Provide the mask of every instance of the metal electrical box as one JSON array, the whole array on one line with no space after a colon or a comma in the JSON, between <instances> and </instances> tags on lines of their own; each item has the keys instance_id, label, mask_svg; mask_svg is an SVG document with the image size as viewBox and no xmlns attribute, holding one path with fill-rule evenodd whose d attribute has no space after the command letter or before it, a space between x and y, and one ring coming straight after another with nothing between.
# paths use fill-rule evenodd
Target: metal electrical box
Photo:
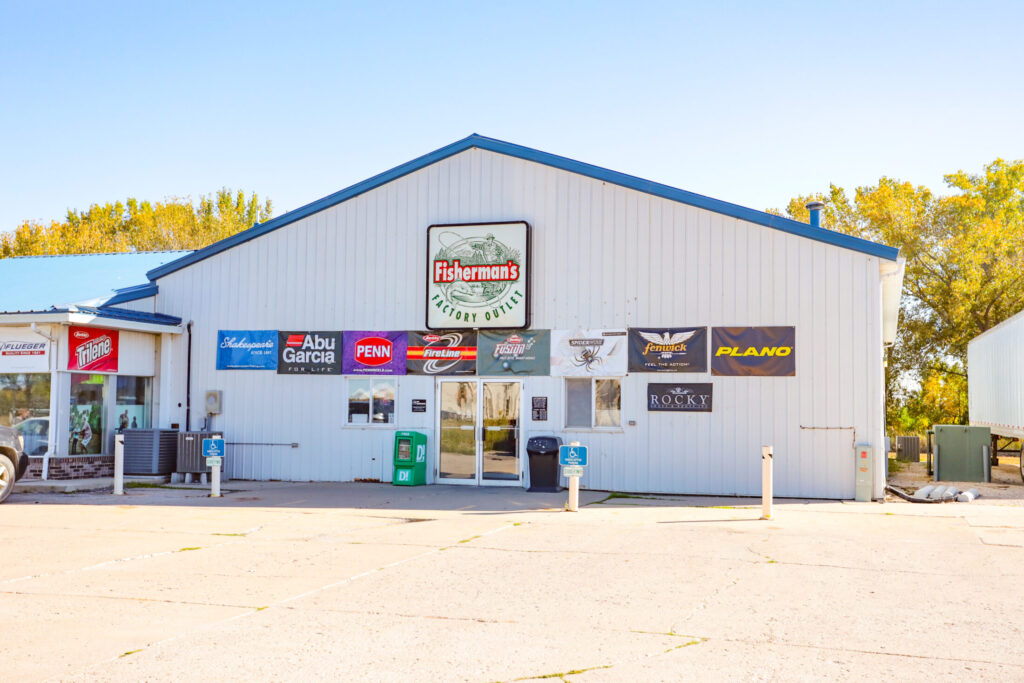
<instances>
[{"instance_id":1,"label":"metal electrical box","mask_svg":"<svg viewBox=\"0 0 1024 683\"><path fill-rule=\"evenodd\" d=\"M393 485L416 486L426 484L426 436L420 432L408 431L398 431L395 435L395 441L393 461Z\"/></svg>"},{"instance_id":2,"label":"metal electrical box","mask_svg":"<svg viewBox=\"0 0 1024 683\"><path fill-rule=\"evenodd\" d=\"M223 394L221 390L207 390L205 396L205 400L206 414L211 415L218 415L222 413L222 402Z\"/></svg>"},{"instance_id":3,"label":"metal electrical box","mask_svg":"<svg viewBox=\"0 0 1024 683\"><path fill-rule=\"evenodd\" d=\"M874 465L873 448L867 445L857 445L855 448L856 470L855 485L855 500L859 502L870 502L872 499L873 485L873 471Z\"/></svg>"},{"instance_id":4,"label":"metal electrical box","mask_svg":"<svg viewBox=\"0 0 1024 683\"><path fill-rule=\"evenodd\" d=\"M977 482L987 481L990 464L985 448L991 444L991 433L989 427L975 427L956 425L934 425L935 481Z\"/></svg>"},{"instance_id":5,"label":"metal electrical box","mask_svg":"<svg viewBox=\"0 0 1024 683\"><path fill-rule=\"evenodd\" d=\"M182 432L177 434L178 442L176 464L175 471L179 473L200 474L209 472L202 449L203 439L212 438L223 438L221 433L205 432Z\"/></svg>"}]
</instances>

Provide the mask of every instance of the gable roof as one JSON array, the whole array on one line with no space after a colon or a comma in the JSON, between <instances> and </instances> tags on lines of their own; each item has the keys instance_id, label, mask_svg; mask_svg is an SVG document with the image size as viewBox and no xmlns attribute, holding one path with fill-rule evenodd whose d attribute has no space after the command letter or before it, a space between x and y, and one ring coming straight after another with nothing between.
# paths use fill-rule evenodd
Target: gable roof
<instances>
[{"instance_id":1,"label":"gable roof","mask_svg":"<svg viewBox=\"0 0 1024 683\"><path fill-rule=\"evenodd\" d=\"M147 271L178 259L190 251L156 251L152 252L134 252L13 257L0 260L0 280L5 284L0 290L0 311L42 310L77 303L92 305L108 302L121 296L120 301L131 300L118 290L145 282Z\"/></svg>"},{"instance_id":2,"label":"gable roof","mask_svg":"<svg viewBox=\"0 0 1024 683\"><path fill-rule=\"evenodd\" d=\"M331 207L452 156L470 149L477 148L541 164L743 220L792 234L889 260L897 260L899 249L805 224L791 219L748 208L571 159L495 139L474 134L465 138L277 217L176 260L155 268L146 274L152 281L250 240Z\"/></svg>"}]
</instances>

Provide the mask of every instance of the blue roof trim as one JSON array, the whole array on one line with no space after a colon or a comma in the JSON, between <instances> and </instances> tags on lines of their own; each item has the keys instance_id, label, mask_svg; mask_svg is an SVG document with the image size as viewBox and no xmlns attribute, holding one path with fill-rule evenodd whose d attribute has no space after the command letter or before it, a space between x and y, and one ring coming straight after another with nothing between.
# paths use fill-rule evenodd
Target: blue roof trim
<instances>
[{"instance_id":1,"label":"blue roof trim","mask_svg":"<svg viewBox=\"0 0 1024 683\"><path fill-rule=\"evenodd\" d=\"M176 326L181 324L181 318L164 314L143 312L117 308L97 307L77 306L72 309L58 309L49 312L74 312L90 314L99 317L111 319Z\"/></svg>"},{"instance_id":2,"label":"blue roof trim","mask_svg":"<svg viewBox=\"0 0 1024 683\"><path fill-rule=\"evenodd\" d=\"M124 288L116 290L116 294L102 303L101 306L111 306L122 303L134 301L155 296L158 292L158 285L151 283Z\"/></svg>"},{"instance_id":3,"label":"blue roof trim","mask_svg":"<svg viewBox=\"0 0 1024 683\"><path fill-rule=\"evenodd\" d=\"M890 260L896 260L900 251L896 248L872 242L848 235L810 226L801 222L719 200L622 173L511 143L474 134L287 213L149 271L147 275L152 281L257 237L326 209L468 149L477 148L545 165L736 218L811 239Z\"/></svg>"}]
</instances>

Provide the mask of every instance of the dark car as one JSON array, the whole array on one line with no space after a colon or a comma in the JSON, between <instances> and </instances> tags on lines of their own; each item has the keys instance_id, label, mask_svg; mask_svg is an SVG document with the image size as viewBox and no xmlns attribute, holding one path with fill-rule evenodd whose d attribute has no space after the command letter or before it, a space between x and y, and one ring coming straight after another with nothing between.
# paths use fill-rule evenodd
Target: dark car
<instances>
[{"instance_id":1,"label":"dark car","mask_svg":"<svg viewBox=\"0 0 1024 683\"><path fill-rule=\"evenodd\" d=\"M0 504L12 493L15 482L23 476L28 466L28 458L24 451L24 443L20 434L10 427L0 426Z\"/></svg>"}]
</instances>

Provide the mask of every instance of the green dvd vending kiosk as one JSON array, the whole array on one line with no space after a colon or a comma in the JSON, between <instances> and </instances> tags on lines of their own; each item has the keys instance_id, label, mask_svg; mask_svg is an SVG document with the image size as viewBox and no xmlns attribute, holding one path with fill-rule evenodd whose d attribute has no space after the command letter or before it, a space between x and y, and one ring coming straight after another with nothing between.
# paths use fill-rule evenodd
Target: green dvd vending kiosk
<instances>
[{"instance_id":1,"label":"green dvd vending kiosk","mask_svg":"<svg viewBox=\"0 0 1024 683\"><path fill-rule=\"evenodd\" d=\"M397 431L395 437L395 441L393 461L393 485L416 486L426 484L426 435L412 431Z\"/></svg>"}]
</instances>

